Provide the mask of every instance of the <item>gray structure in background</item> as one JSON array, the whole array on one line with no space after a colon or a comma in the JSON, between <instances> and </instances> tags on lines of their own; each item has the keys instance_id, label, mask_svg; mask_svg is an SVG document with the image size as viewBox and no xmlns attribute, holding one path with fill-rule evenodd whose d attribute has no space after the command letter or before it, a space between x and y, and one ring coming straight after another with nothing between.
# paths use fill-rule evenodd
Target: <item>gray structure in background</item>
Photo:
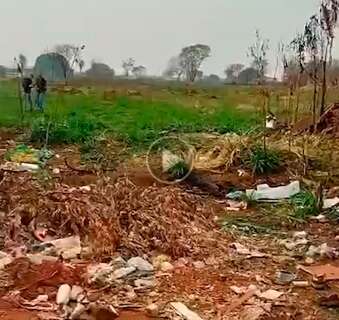
<instances>
[{"instance_id":1,"label":"gray structure in background","mask_svg":"<svg viewBox=\"0 0 339 320\"><path fill-rule=\"evenodd\" d=\"M72 76L72 72L70 72L70 67L68 62L66 58L58 53L47 53L39 56L36 60L34 68L34 74L37 76L41 74L48 82L59 81L64 81L67 77Z\"/></svg>"}]
</instances>

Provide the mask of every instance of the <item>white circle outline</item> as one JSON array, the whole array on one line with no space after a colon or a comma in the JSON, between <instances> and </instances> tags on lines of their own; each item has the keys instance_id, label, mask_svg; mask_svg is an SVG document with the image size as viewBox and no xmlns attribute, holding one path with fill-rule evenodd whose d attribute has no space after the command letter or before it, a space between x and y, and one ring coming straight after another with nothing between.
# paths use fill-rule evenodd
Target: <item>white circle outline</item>
<instances>
[{"instance_id":1,"label":"white circle outline","mask_svg":"<svg viewBox=\"0 0 339 320\"><path fill-rule=\"evenodd\" d=\"M150 146L147 153L146 158L146 165L149 172L154 179L163 184L172 185L179 183L183 181L188 178L188 177L191 173L194 167L194 162L195 148L191 145L185 141L178 137L163 137L154 141ZM189 169L185 176L179 179L172 181L163 180L157 177L153 172L150 166L149 160L151 152L151 151L156 144L163 140L168 140L171 139L175 140L174 139L179 141L187 147L190 153L191 158L190 165Z\"/></svg>"}]
</instances>

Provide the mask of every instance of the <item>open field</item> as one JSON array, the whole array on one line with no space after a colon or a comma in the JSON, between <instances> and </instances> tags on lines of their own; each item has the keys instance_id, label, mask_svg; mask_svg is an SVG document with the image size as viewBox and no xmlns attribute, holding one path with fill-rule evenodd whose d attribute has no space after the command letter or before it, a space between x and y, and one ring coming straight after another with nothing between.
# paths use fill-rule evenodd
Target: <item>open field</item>
<instances>
[{"instance_id":1,"label":"open field","mask_svg":"<svg viewBox=\"0 0 339 320\"><path fill-rule=\"evenodd\" d=\"M339 214L336 206L324 208L321 200L339 197L339 139L325 134L292 134L285 125L293 118L286 106L286 89L280 86L267 88L247 86L192 87L164 82L155 84L132 81L122 81L103 86L84 83L51 86L47 99L47 108L43 114L36 111L21 113L15 81L0 81L0 209L3 226L0 232L0 247L7 262L1 270L0 310L6 310L8 317L23 319L38 319L60 313L53 302L61 284L78 285L85 289L84 315L90 319L146 320L155 319L178 319L170 302L180 301L205 320L338 319L339 276L330 281L324 275L301 271L298 265L323 267L328 263L338 268L338 227ZM193 170L185 181L171 185L154 180L146 165L146 154L149 146L160 137L179 137L194 146L196 151ZM248 195L245 191L264 183L274 187L287 185L293 181L300 181L301 191L276 202L263 202ZM263 133L263 105L273 111L282 123L282 128ZM310 92L306 89L301 92L300 119L309 113ZM60 249L49 241L72 236L71 244ZM132 257L143 258L151 263L135 268L128 260ZM38 166L37 170L17 171L15 166L27 162ZM329 103L337 101L337 89L330 88ZM48 294L48 302L33 302L37 295ZM234 191L241 192L234 200L230 198ZM112 305L120 316L114 315ZM151 153L151 161L158 155ZM287 274L287 281L280 273Z\"/></svg>"}]
</instances>

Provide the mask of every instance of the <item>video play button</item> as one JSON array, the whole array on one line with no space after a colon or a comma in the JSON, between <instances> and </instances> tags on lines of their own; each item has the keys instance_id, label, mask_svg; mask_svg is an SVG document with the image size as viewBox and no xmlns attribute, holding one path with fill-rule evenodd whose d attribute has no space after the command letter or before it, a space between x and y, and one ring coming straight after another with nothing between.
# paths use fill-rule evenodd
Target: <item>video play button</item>
<instances>
[{"instance_id":1,"label":"video play button","mask_svg":"<svg viewBox=\"0 0 339 320\"><path fill-rule=\"evenodd\" d=\"M195 155L194 148L189 144L183 140L177 137L165 137L157 140L151 145L148 151L146 161L148 169L153 178L162 183L168 184L172 184L180 182L186 179L190 174L193 169L194 153Z\"/></svg>"}]
</instances>

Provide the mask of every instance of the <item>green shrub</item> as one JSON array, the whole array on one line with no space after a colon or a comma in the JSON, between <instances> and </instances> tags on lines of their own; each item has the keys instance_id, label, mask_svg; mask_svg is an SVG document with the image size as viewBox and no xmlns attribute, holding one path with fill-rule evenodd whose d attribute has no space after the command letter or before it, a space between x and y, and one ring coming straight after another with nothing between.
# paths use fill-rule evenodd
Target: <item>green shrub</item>
<instances>
[{"instance_id":1,"label":"green shrub","mask_svg":"<svg viewBox=\"0 0 339 320\"><path fill-rule=\"evenodd\" d=\"M301 192L292 197L290 201L291 203L295 208L295 212L294 214L296 217L304 220L308 217L315 215L320 212L319 211L318 206L318 202L316 196L310 191L301 191Z\"/></svg>"},{"instance_id":2,"label":"green shrub","mask_svg":"<svg viewBox=\"0 0 339 320\"><path fill-rule=\"evenodd\" d=\"M52 119L48 117L39 118L34 121L31 127L31 141L34 142L44 143L47 142L50 144L66 143L66 144L83 142L87 140L94 135L95 131L101 128L103 126L93 119L88 117L80 116L71 112L66 119L58 120Z\"/></svg>"},{"instance_id":3,"label":"green shrub","mask_svg":"<svg viewBox=\"0 0 339 320\"><path fill-rule=\"evenodd\" d=\"M281 164L281 160L278 152L273 150L269 150L264 148L260 146L256 146L250 150L249 158L246 161L251 168L254 173L259 174L271 173L272 172L279 168Z\"/></svg>"},{"instance_id":4,"label":"green shrub","mask_svg":"<svg viewBox=\"0 0 339 320\"><path fill-rule=\"evenodd\" d=\"M186 162L182 160L174 164L168 171L169 174L172 179L176 180L184 178L188 173L189 169L187 164Z\"/></svg>"}]
</instances>

